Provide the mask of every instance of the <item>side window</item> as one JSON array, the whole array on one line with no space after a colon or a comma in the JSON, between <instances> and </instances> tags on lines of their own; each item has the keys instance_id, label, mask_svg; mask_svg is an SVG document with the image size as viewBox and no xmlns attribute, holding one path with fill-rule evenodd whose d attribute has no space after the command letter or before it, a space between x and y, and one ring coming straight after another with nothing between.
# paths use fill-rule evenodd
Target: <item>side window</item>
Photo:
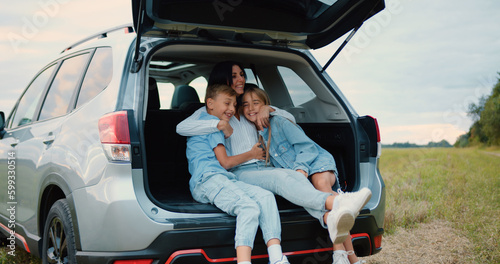
<instances>
[{"instance_id":1,"label":"side window","mask_svg":"<svg viewBox=\"0 0 500 264\"><path fill-rule=\"evenodd\" d=\"M246 76L247 76L246 83L252 83L261 86L260 80L255 76L253 71L251 69L245 68L247 69L244 69Z\"/></svg>"},{"instance_id":2,"label":"side window","mask_svg":"<svg viewBox=\"0 0 500 264\"><path fill-rule=\"evenodd\" d=\"M36 110L38 104L49 79L53 72L55 67L52 65L39 74L26 90L20 101L10 122L10 127L13 128L29 123L31 123Z\"/></svg>"},{"instance_id":3,"label":"side window","mask_svg":"<svg viewBox=\"0 0 500 264\"><path fill-rule=\"evenodd\" d=\"M303 80L300 76L299 76L291 69L286 67L278 66L278 71L279 71L284 82L288 90L294 106L298 106L314 98L315 96L314 92L310 88Z\"/></svg>"},{"instance_id":4,"label":"side window","mask_svg":"<svg viewBox=\"0 0 500 264\"><path fill-rule=\"evenodd\" d=\"M172 109L172 99L175 91L175 87L172 83L168 82L162 82L157 80L157 84L160 102L160 109ZM196 78L189 83L189 86L192 86L196 91L198 95L200 102L204 102L205 94L207 85L207 81L204 77L200 76L200 77Z\"/></svg>"},{"instance_id":5,"label":"side window","mask_svg":"<svg viewBox=\"0 0 500 264\"><path fill-rule=\"evenodd\" d=\"M169 109L171 108L171 104L172 98L175 88L173 84L169 83L157 82L158 90L160 101L160 109Z\"/></svg>"},{"instance_id":6,"label":"side window","mask_svg":"<svg viewBox=\"0 0 500 264\"><path fill-rule=\"evenodd\" d=\"M206 91L206 90L208 83L205 77L201 76L200 76L191 81L189 84L191 86L196 90L200 100L200 102L204 102Z\"/></svg>"},{"instance_id":7,"label":"side window","mask_svg":"<svg viewBox=\"0 0 500 264\"><path fill-rule=\"evenodd\" d=\"M111 80L113 72L112 57L112 53L111 48L101 48L97 49L93 57L83 81L79 94L76 107L78 107L87 102L93 98L99 93L107 87Z\"/></svg>"},{"instance_id":8,"label":"side window","mask_svg":"<svg viewBox=\"0 0 500 264\"><path fill-rule=\"evenodd\" d=\"M89 54L87 53L64 60L50 87L40 113L39 120L44 120L50 118L61 116L67 113L69 109L70 102L78 82L82 74L82 72L88 61Z\"/></svg>"}]
</instances>

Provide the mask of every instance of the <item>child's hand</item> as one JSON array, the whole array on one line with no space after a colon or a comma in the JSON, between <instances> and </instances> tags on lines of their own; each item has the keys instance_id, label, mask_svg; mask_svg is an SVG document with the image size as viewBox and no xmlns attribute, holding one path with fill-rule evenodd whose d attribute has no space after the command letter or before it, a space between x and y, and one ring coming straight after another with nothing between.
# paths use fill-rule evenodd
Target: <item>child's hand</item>
<instances>
[{"instance_id":1,"label":"child's hand","mask_svg":"<svg viewBox=\"0 0 500 264\"><path fill-rule=\"evenodd\" d=\"M266 153L265 152L263 148L261 148L261 143L256 143L252 148L250 151L251 152L254 159L265 160Z\"/></svg>"},{"instance_id":2,"label":"child's hand","mask_svg":"<svg viewBox=\"0 0 500 264\"><path fill-rule=\"evenodd\" d=\"M225 138L229 138L232 134L233 133L233 129L230 125L228 121L222 120L220 120L217 126L217 130L218 129L224 133Z\"/></svg>"},{"instance_id":3,"label":"child's hand","mask_svg":"<svg viewBox=\"0 0 500 264\"><path fill-rule=\"evenodd\" d=\"M256 125L258 130L263 130L263 128L269 127L269 119L270 113L272 109L270 106L266 106L268 107L262 107L257 115Z\"/></svg>"}]
</instances>

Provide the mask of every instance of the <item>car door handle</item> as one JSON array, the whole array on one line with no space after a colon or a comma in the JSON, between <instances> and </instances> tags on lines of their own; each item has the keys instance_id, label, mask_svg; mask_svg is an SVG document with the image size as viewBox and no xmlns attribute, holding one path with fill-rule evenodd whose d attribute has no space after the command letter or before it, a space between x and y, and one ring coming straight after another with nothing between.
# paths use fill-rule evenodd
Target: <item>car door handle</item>
<instances>
[{"instance_id":1,"label":"car door handle","mask_svg":"<svg viewBox=\"0 0 500 264\"><path fill-rule=\"evenodd\" d=\"M52 143L55 139L55 136L53 134L49 134L43 141L44 144L48 144Z\"/></svg>"},{"instance_id":2,"label":"car door handle","mask_svg":"<svg viewBox=\"0 0 500 264\"><path fill-rule=\"evenodd\" d=\"M15 141L10 144L13 148L14 147L17 146L19 143L20 142L19 139L15 138L14 140Z\"/></svg>"}]
</instances>

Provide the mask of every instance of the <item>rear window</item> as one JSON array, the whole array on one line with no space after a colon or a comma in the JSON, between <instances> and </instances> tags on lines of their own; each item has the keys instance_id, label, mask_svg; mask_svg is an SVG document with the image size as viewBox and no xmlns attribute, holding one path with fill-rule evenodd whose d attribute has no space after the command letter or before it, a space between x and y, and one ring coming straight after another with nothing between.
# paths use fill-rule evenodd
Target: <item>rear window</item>
<instances>
[{"instance_id":1,"label":"rear window","mask_svg":"<svg viewBox=\"0 0 500 264\"><path fill-rule=\"evenodd\" d=\"M83 73L84 67L88 64L89 53L85 53L65 60L62 63L49 89L49 91L44 102L39 117L39 121L64 115L70 110L70 103L78 83Z\"/></svg>"},{"instance_id":2,"label":"rear window","mask_svg":"<svg viewBox=\"0 0 500 264\"><path fill-rule=\"evenodd\" d=\"M304 80L291 69L283 66L278 66L278 70L280 74L282 79L286 86L288 90L294 106L299 106L304 103L308 102L316 96L309 86L304 82Z\"/></svg>"},{"instance_id":3,"label":"rear window","mask_svg":"<svg viewBox=\"0 0 500 264\"><path fill-rule=\"evenodd\" d=\"M98 48L94 54L91 62L88 69L83 81L79 94L76 107L78 107L87 102L93 98L99 93L107 87L111 80L113 72L112 51L110 47L104 48Z\"/></svg>"}]
</instances>

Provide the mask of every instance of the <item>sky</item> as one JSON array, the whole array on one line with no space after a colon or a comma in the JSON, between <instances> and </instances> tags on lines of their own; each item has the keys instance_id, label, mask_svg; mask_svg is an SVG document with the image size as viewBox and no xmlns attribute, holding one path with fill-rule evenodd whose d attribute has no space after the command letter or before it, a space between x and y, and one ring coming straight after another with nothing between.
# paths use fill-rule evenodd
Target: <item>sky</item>
<instances>
[{"instance_id":1,"label":"sky","mask_svg":"<svg viewBox=\"0 0 500 264\"><path fill-rule=\"evenodd\" d=\"M329 74L359 115L369 115L378 119L383 144L408 142L418 144L426 144L431 141L437 142L444 139L453 144L458 136L467 132L474 121L466 114L470 103L478 103L481 96L488 96L498 79L500 70L500 23L496 17L500 10L500 0L478 0L474 1L456 0L386 0L386 9L366 22L327 70ZM0 109L8 115L19 96L36 73L66 47L91 34L116 26L132 22L131 2L124 0L32 0L14 1L0 0ZM324 65L345 38L345 36L332 44L312 52L320 64Z\"/></svg>"}]
</instances>

